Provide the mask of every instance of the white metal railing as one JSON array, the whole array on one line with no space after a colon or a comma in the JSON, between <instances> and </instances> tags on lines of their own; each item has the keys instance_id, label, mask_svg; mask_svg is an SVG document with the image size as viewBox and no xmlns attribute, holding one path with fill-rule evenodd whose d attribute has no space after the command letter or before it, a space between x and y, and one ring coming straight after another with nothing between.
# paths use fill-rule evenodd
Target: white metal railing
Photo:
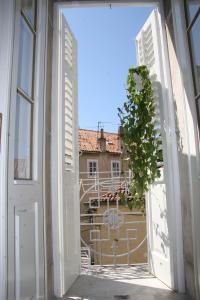
<instances>
[{"instance_id":1,"label":"white metal railing","mask_svg":"<svg viewBox=\"0 0 200 300\"><path fill-rule=\"evenodd\" d=\"M125 171L127 172L120 172L120 176L113 176L113 172L95 172L93 176L90 175L89 172L80 172L79 174L80 184L80 188L82 188L83 192L88 192L96 194L98 192L99 192L98 196L100 196L106 193L113 193L117 191L117 189L123 186L126 189L130 183L132 176L130 171Z\"/></svg>"},{"instance_id":2,"label":"white metal railing","mask_svg":"<svg viewBox=\"0 0 200 300\"><path fill-rule=\"evenodd\" d=\"M121 206L119 194L121 191L129 200L131 197L129 187L132 177L130 172L126 171L115 177L112 172L97 172L92 176L87 172L80 172L80 184L81 218L81 242L83 246L90 249L92 261L97 261L101 264L109 259L114 264L119 260L126 264L130 264L133 263L133 255L142 248L145 249L144 244L146 241L146 219L143 212L135 211L130 211L127 207Z\"/></svg>"}]
</instances>

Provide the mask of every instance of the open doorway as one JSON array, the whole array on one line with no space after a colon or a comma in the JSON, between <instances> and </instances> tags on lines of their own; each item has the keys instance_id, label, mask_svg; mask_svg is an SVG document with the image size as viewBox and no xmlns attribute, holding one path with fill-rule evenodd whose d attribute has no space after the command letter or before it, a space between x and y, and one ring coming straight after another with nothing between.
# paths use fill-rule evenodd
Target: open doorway
<instances>
[{"instance_id":1,"label":"open doorway","mask_svg":"<svg viewBox=\"0 0 200 300\"><path fill-rule=\"evenodd\" d=\"M137 44L146 43L142 51L138 45L138 63L143 64L149 64L149 67L157 68L156 84L160 106L161 128L163 136L163 154L166 165L163 171L163 178L152 186L151 191L147 197L148 201L148 209L147 213L148 217L148 262L151 272L172 288L175 288L175 276L179 273L174 271L174 232L172 232L174 214L171 203L173 190L170 175L170 150L167 141L166 125L170 121L168 117L169 110L170 88L170 82L167 57L167 50L162 20L162 14L158 8L152 13L150 25L144 21L145 25L141 32L142 38L138 35ZM119 187L117 182L119 175L114 183L111 175L108 190L101 194L100 191L107 180L104 176L102 184L99 174L97 174L97 167L99 164L95 155L92 160L91 158L86 159L86 167L85 174L89 192L93 191L93 196L90 194L88 200L83 200L81 215L88 221L81 224L87 228L87 233L82 240L82 246L85 246L83 250L89 253L88 264L101 265L104 258L103 264L132 264L130 256L132 251L134 253L137 246L144 243L145 239L145 235L138 245L135 243L137 229L132 227L123 229L127 235L120 237L119 229L124 221L124 215L132 215L127 211L119 213L118 200L111 202L107 197L114 185L114 193ZM78 162L73 155L77 154L78 144L73 143L73 128L72 124L77 124L76 106L73 114L73 101L71 101L73 93L73 80L76 82L77 74L77 69L73 72L73 68L76 64L76 53L72 50L77 48L78 40L75 42L75 34L69 23L62 6L62 10L59 11L59 24L64 23L61 27L61 36L60 45L63 56L60 61L62 65L62 73L64 84L59 87L63 90L64 96L61 105L61 109L64 106L63 118L65 125L61 128L65 130L61 136L64 141L63 151L64 159L64 169L66 172L63 186L66 191L72 181L77 179ZM104 148L109 144L109 139L105 139L104 133L108 130L105 130L106 119L102 120L104 124L100 124L96 131L88 128L82 128L96 133L96 142L100 139L104 141ZM63 200L65 219L72 209L74 214L74 204L67 202L73 200L74 195L78 196L76 192L70 195L65 192ZM120 164L117 164L118 160L112 157L112 162L108 164L110 169L115 167L115 172L119 172ZM108 247L102 245L108 238L107 232L108 228L118 233L110 236ZM70 253L75 241L71 239L70 246L66 244L66 257ZM99 75L100 70L95 68L90 72L90 76ZM88 112L92 117L95 113L90 111L90 104L87 103L83 105L88 107ZM125 89L126 73L123 79L123 83L121 87L125 94ZM74 271L71 279L68 271L68 281L72 282L76 272ZM104 90L101 79L98 78L100 89L99 91ZM104 105L104 111L107 111L109 100L107 99ZM68 229L64 228L62 230L72 231L72 224L68 221L69 225ZM110 4L106 9L110 12L115 9ZM120 258L126 255L126 262L120 262ZM155 42L155 53L152 53L153 44ZM118 244L123 241L126 246L119 246ZM96 57L102 64L101 55ZM92 137L85 138L92 143ZM129 251L130 243L135 245ZM105 257L111 257L110 261L106 261ZM139 220L140 223L146 224L144 220ZM132 41L133 46L135 37L133 34ZM87 70L87 61L84 61L86 64L84 69ZM84 114L87 120L91 117ZM107 47L109 43L101 43ZM82 184L79 189L84 188L82 179ZM99 114L96 123L100 121ZM78 127L74 137L77 137ZM94 96L90 103L94 103ZM102 105L100 99L97 104ZM134 64L133 60L128 67ZM84 40L86 44L87 33ZM89 86L87 92L92 90ZM75 217L78 218L77 209ZM87 44L92 46L92 41ZM78 252L73 258L78 257ZM153 37L153 25L155 28ZM160 91L163 97L159 97ZM93 226L92 231L88 228ZM146 261L147 263L147 250L146 252ZM72 90L71 94L67 89ZM98 94L97 90L93 95ZM120 61L120 55L117 56ZM92 97L92 94L86 97ZM90 178L90 172L93 173ZM100 211L103 206L104 210ZM105 65L109 64L105 61ZM76 94L76 86L74 92ZM119 97L124 101L123 97ZM144 249L143 258L145 253Z\"/></svg>"},{"instance_id":2,"label":"open doorway","mask_svg":"<svg viewBox=\"0 0 200 300\"><path fill-rule=\"evenodd\" d=\"M126 96L126 80L128 68L136 64L136 57L135 38L137 34L153 8L117 7L112 5L101 8L72 8L63 10L64 16L76 40L78 51L77 63L78 69L79 127L79 165L81 236L82 270L87 273L96 270L96 266L109 265L113 266L120 265L147 264L146 221L145 213L136 209L131 210L128 206L123 205L118 196L120 189L126 197L130 197L129 185L131 178L127 161L122 159L122 140L119 131L120 125L117 108L121 106Z\"/></svg>"}]
</instances>

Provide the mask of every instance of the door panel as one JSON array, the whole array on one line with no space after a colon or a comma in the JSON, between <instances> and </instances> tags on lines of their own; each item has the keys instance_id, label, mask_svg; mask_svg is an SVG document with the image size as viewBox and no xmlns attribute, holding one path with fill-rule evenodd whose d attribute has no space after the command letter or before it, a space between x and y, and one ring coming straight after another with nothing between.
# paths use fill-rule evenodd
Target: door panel
<instances>
[{"instance_id":1,"label":"door panel","mask_svg":"<svg viewBox=\"0 0 200 300\"><path fill-rule=\"evenodd\" d=\"M162 177L154 183L151 187L148 193L147 198L148 230L149 254L149 259L150 269L153 274L170 287L172 287L171 271L170 254L170 244L168 226L167 204L166 195L166 184L164 176L164 170L162 167L161 171Z\"/></svg>"},{"instance_id":2,"label":"door panel","mask_svg":"<svg viewBox=\"0 0 200 300\"><path fill-rule=\"evenodd\" d=\"M76 41L58 4L56 5L56 12L54 38L54 51L53 55L54 59L53 80L52 111L52 177L53 219L53 242L54 246L53 250L54 260L54 289L56 297L62 297L67 291L80 273L80 218L79 183L78 134L77 99L77 48Z\"/></svg>"},{"instance_id":3,"label":"door panel","mask_svg":"<svg viewBox=\"0 0 200 300\"><path fill-rule=\"evenodd\" d=\"M163 29L161 25L161 16L159 10L155 9L148 18L138 35L136 41L138 60L139 65L143 64L148 66L156 105L156 124L158 132L162 138L162 143L163 161L164 167L160 168L162 177L155 181L150 190L146 196L147 206L147 220L148 238L150 271L168 286L173 289L174 283L172 264L172 227L170 227L170 222L173 223L172 216L172 195L170 195L170 184L169 177L170 171L169 166L171 141L168 134L169 114L169 109L168 105L169 101L169 92L167 89L168 82L165 60L167 60L166 56L164 57L163 52L164 46Z\"/></svg>"},{"instance_id":4,"label":"door panel","mask_svg":"<svg viewBox=\"0 0 200 300\"><path fill-rule=\"evenodd\" d=\"M64 284L65 292L69 289L79 274L80 270L80 251L79 246L80 236L79 232L80 228L80 216L79 199L78 176L79 172L78 163L78 142L77 135L78 129L77 106L77 46L75 38L63 14L61 15L62 32L61 37L62 37L61 44L63 56L62 57L62 107L63 115L62 122L62 144L63 154L62 158L63 186L63 211L64 209L63 220L64 246Z\"/></svg>"},{"instance_id":5,"label":"door panel","mask_svg":"<svg viewBox=\"0 0 200 300\"><path fill-rule=\"evenodd\" d=\"M38 210L37 203L31 203L15 207L15 252L16 260L15 264L16 272L16 298L20 299L22 292L26 295L35 294L36 286L36 278L38 278L38 253L36 245L36 241L38 240L37 232L38 216Z\"/></svg>"},{"instance_id":6,"label":"door panel","mask_svg":"<svg viewBox=\"0 0 200 300\"><path fill-rule=\"evenodd\" d=\"M44 103L44 76L45 64L40 62L45 60L45 31L46 1L30 1L16 0L14 48L12 76L9 137L8 184L8 299L13 300L44 299L44 263L43 200L43 133L44 113L43 109Z\"/></svg>"}]
</instances>

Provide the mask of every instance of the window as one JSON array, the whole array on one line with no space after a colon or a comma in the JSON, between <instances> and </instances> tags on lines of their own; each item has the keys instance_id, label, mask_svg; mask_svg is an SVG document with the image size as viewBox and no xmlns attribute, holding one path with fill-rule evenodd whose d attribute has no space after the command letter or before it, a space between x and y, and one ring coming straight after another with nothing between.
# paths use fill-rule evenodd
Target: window
<instances>
[{"instance_id":1,"label":"window","mask_svg":"<svg viewBox=\"0 0 200 300\"><path fill-rule=\"evenodd\" d=\"M18 61L16 100L16 109L15 132L14 166L14 179L32 179L32 156L33 134L33 123L34 101L34 73L35 67L34 63L35 61L36 23L36 2L32 0L22 0L21 3L20 30L19 52Z\"/></svg>"},{"instance_id":2,"label":"window","mask_svg":"<svg viewBox=\"0 0 200 300\"><path fill-rule=\"evenodd\" d=\"M112 161L111 163L112 177L119 177L120 175L120 161Z\"/></svg>"},{"instance_id":3,"label":"window","mask_svg":"<svg viewBox=\"0 0 200 300\"><path fill-rule=\"evenodd\" d=\"M200 1L194 0L185 0L185 7L186 17L187 31L189 46L191 58L192 66L193 77L194 81L195 99L197 109L198 119L198 124L200 129L200 109L199 105L200 97L200 55L199 51L200 43Z\"/></svg>"},{"instance_id":4,"label":"window","mask_svg":"<svg viewBox=\"0 0 200 300\"><path fill-rule=\"evenodd\" d=\"M100 199L98 198L94 198L90 197L89 200L89 209L98 208L100 207Z\"/></svg>"},{"instance_id":5,"label":"window","mask_svg":"<svg viewBox=\"0 0 200 300\"><path fill-rule=\"evenodd\" d=\"M91 177L96 176L97 172L98 172L97 161L98 160L88 160L88 173L89 177Z\"/></svg>"}]
</instances>

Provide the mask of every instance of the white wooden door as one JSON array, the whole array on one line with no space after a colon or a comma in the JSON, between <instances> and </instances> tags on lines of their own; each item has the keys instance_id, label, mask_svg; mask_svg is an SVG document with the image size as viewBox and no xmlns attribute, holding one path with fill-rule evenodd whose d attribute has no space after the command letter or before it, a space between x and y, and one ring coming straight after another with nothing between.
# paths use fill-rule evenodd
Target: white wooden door
<instances>
[{"instance_id":1,"label":"white wooden door","mask_svg":"<svg viewBox=\"0 0 200 300\"><path fill-rule=\"evenodd\" d=\"M80 273L80 212L79 189L79 157L78 142L77 89L77 48L76 41L58 4L55 11L54 36L54 54L53 72L52 119L52 186L53 208L53 233L54 275L54 289L56 297L62 297L67 291Z\"/></svg>"},{"instance_id":2,"label":"white wooden door","mask_svg":"<svg viewBox=\"0 0 200 300\"><path fill-rule=\"evenodd\" d=\"M139 64L146 64L149 70L157 106L157 126L162 136L164 163L164 167L161 168L162 177L152 185L149 192L146 196L147 210L147 220L148 242L148 253L150 272L166 284L167 286L172 287L172 277L170 243L169 227L168 226L169 220L169 207L167 204L168 191L167 182L167 174L166 135L164 130L165 119L164 110L166 107L163 103L164 101L168 101L166 97L164 75L164 65L161 58L161 47L163 47L161 22L161 18L158 9L155 9L151 14L142 28L136 39L138 54L138 60Z\"/></svg>"},{"instance_id":3,"label":"white wooden door","mask_svg":"<svg viewBox=\"0 0 200 300\"><path fill-rule=\"evenodd\" d=\"M173 287L172 278L171 259L170 246L171 240L170 242L169 230L168 226L169 218L167 211L168 210L167 205L166 192L167 194L166 185L166 173L164 172L164 168L161 168L161 178L154 183L151 187L149 192L146 198L147 204L147 222L148 234L149 264L151 273L153 274L168 286L171 288Z\"/></svg>"},{"instance_id":4,"label":"white wooden door","mask_svg":"<svg viewBox=\"0 0 200 300\"><path fill-rule=\"evenodd\" d=\"M14 47L12 77L9 140L8 181L8 299L13 300L44 299L44 263L43 198L43 125L44 113L43 108L44 96L45 26L46 1L33 1L16 0Z\"/></svg>"},{"instance_id":5,"label":"white wooden door","mask_svg":"<svg viewBox=\"0 0 200 300\"><path fill-rule=\"evenodd\" d=\"M177 150L174 115L174 109L171 88L171 83L164 23L161 16L159 9L155 9L151 14L137 36L136 41L138 60L138 64L145 64L149 68L152 84L157 105L157 125L162 137L162 142L164 165L161 169L162 176L152 185L147 196L147 221L150 271L158 278L171 288L176 289L183 286L181 270L183 262L182 259L182 240L181 235L182 233L180 224L181 214L179 188L179 176L177 164Z\"/></svg>"}]
</instances>

